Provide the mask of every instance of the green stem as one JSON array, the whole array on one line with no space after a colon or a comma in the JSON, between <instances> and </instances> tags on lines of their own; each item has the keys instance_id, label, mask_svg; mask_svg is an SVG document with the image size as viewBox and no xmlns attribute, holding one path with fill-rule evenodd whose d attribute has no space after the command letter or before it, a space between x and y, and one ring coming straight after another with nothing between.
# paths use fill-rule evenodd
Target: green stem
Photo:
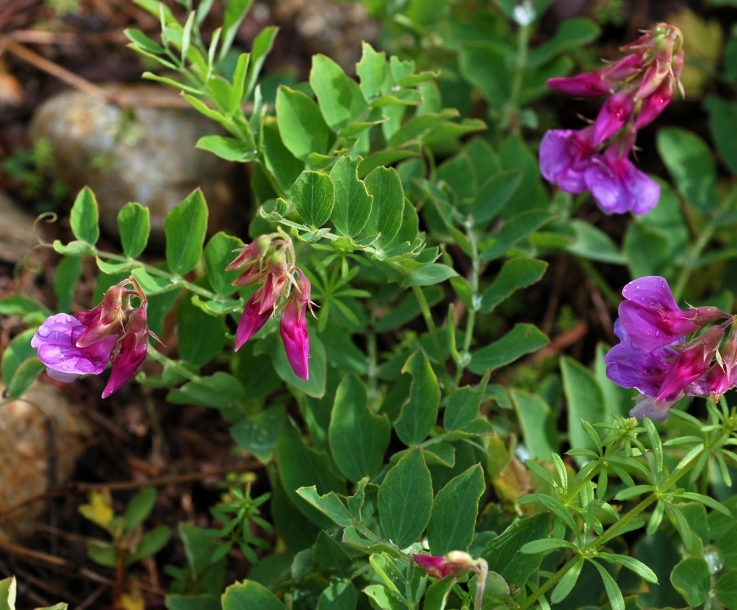
<instances>
[{"instance_id":1,"label":"green stem","mask_svg":"<svg viewBox=\"0 0 737 610\"><path fill-rule=\"evenodd\" d=\"M690 250L688 257L677 279L673 292L674 298L678 301L682 296L694 267L695 262L711 239L716 230L716 226L714 222L709 222L699 236L699 237Z\"/></svg>"},{"instance_id":2,"label":"green stem","mask_svg":"<svg viewBox=\"0 0 737 610\"><path fill-rule=\"evenodd\" d=\"M521 25L518 30L517 47L516 70L507 106L508 114L512 128L512 133L519 133L519 121L517 121L515 116L517 112L524 78L524 67L526 63L529 47L530 29L528 25Z\"/></svg>"},{"instance_id":3,"label":"green stem","mask_svg":"<svg viewBox=\"0 0 737 610\"><path fill-rule=\"evenodd\" d=\"M413 291L418 301L426 324L431 335L436 353L437 362L442 364L443 360L443 355L442 348L439 341L438 334L438 330L433 319L428 302L421 287L417 286L413 286Z\"/></svg>"},{"instance_id":4,"label":"green stem","mask_svg":"<svg viewBox=\"0 0 737 610\"><path fill-rule=\"evenodd\" d=\"M480 275L482 262L480 258L477 235L473 227L472 219L466 222L466 235L468 240L471 262L471 271L469 281L471 288L471 307L469 307L465 330L463 346L456 364L457 368L455 378L455 386L458 385L465 369L471 361L470 349L473 338L477 311L480 306L480 302L481 298L479 294Z\"/></svg>"},{"instance_id":5,"label":"green stem","mask_svg":"<svg viewBox=\"0 0 737 610\"><path fill-rule=\"evenodd\" d=\"M595 554L596 550L617 536L622 531L628 527L631 522L635 518L652 504L659 500L665 491L676 483L689 472L698 461L697 457L705 452L709 452L723 440L724 435L730 435L729 431L725 430L712 442L706 443L702 452L694 456L691 461L666 479L661 486L649 495L608 528L603 534L581 549L580 553L571 558L562 568L532 594L519 606L519 610L525 610L533 605L539 597L558 583L565 574L581 556L590 556Z\"/></svg>"},{"instance_id":6,"label":"green stem","mask_svg":"<svg viewBox=\"0 0 737 610\"><path fill-rule=\"evenodd\" d=\"M147 354L151 359L176 372L187 379L194 382L201 381L202 377L194 373L190 370L186 368L179 362L169 358L150 345L148 347Z\"/></svg>"},{"instance_id":7,"label":"green stem","mask_svg":"<svg viewBox=\"0 0 737 610\"><path fill-rule=\"evenodd\" d=\"M578 256L574 257L578 263L584 270L588 277L590 277L597 287L602 293L606 299L614 308L618 307L622 299L608 284L604 278L588 260Z\"/></svg>"}]
</instances>

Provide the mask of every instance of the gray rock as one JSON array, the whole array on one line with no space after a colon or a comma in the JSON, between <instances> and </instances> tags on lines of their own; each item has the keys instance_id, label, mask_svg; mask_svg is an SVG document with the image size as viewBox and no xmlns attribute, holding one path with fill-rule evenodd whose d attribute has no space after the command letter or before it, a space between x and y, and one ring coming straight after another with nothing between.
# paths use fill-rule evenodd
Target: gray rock
<instances>
[{"instance_id":1,"label":"gray rock","mask_svg":"<svg viewBox=\"0 0 737 610\"><path fill-rule=\"evenodd\" d=\"M58 176L75 192L87 185L95 192L100 208L100 224L107 234L117 235L117 213L127 203L133 201L149 207L151 212L152 241L163 244L163 221L168 211L198 187L202 189L210 211L210 231L231 225L235 197L227 177L235 165L194 147L200 137L219 132L216 124L191 109L181 107L181 97L155 86L108 86L111 92L131 103L122 107L85 92L70 90L55 95L38 107L30 126L31 138L47 138L53 146ZM171 107L165 107L167 96ZM140 99L140 106L135 104L136 97Z\"/></svg>"}]
</instances>

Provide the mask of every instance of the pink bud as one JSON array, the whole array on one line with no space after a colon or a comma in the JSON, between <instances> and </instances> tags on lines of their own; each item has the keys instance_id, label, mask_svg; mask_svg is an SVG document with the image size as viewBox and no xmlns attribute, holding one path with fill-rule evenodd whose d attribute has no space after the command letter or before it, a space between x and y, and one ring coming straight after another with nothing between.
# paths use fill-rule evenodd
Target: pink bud
<instances>
[{"instance_id":1,"label":"pink bud","mask_svg":"<svg viewBox=\"0 0 737 610\"><path fill-rule=\"evenodd\" d=\"M547 81L547 85L551 88L575 97L599 97L607 94L611 92L612 88L609 82L604 79L601 72L594 73L584 73L576 75L572 77L560 77L552 78Z\"/></svg>"},{"instance_id":2,"label":"pink bud","mask_svg":"<svg viewBox=\"0 0 737 610\"><path fill-rule=\"evenodd\" d=\"M593 141L595 145L601 144L607 140L620 130L630 118L635 104L631 91L623 90L611 96L605 101L593 126Z\"/></svg>"},{"instance_id":3,"label":"pink bud","mask_svg":"<svg viewBox=\"0 0 737 610\"><path fill-rule=\"evenodd\" d=\"M148 337L147 316L145 307L140 307L130 312L126 326L125 333L120 343L120 348L113 358L110 378L102 394L102 398L106 398L116 391L131 378L138 368L145 361L148 344Z\"/></svg>"},{"instance_id":4,"label":"pink bud","mask_svg":"<svg viewBox=\"0 0 737 610\"><path fill-rule=\"evenodd\" d=\"M650 96L644 99L635 123L635 129L640 129L649 124L663 112L673 98L674 88L674 81L673 77L667 77L661 84Z\"/></svg>"},{"instance_id":5,"label":"pink bud","mask_svg":"<svg viewBox=\"0 0 737 610\"><path fill-rule=\"evenodd\" d=\"M77 314L77 319L88 328L76 341L77 347L84 348L99 342L109 336L121 336L124 330L123 325L125 316L123 312L123 296L128 292L123 287L130 282L126 280L113 286L107 290L100 304L92 310Z\"/></svg>"},{"instance_id":6,"label":"pink bud","mask_svg":"<svg viewBox=\"0 0 737 610\"><path fill-rule=\"evenodd\" d=\"M250 298L245 307L236 331L235 348L236 352L255 334L262 328L271 315L272 311L261 312L259 300L261 300L263 288L259 288Z\"/></svg>"},{"instance_id":7,"label":"pink bud","mask_svg":"<svg viewBox=\"0 0 737 610\"><path fill-rule=\"evenodd\" d=\"M249 244L243 246L238 250L240 253L226 268L227 271L246 268L254 263L259 262L263 257L268 249L271 242L271 237L266 235L262 235Z\"/></svg>"},{"instance_id":8,"label":"pink bud","mask_svg":"<svg viewBox=\"0 0 737 610\"><path fill-rule=\"evenodd\" d=\"M290 297L281 315L280 324L280 331L288 360L295 374L305 380L309 379L309 337L306 322L306 317L302 311L305 303L301 302L302 295L294 291ZM309 293L306 298L309 300Z\"/></svg>"}]
</instances>

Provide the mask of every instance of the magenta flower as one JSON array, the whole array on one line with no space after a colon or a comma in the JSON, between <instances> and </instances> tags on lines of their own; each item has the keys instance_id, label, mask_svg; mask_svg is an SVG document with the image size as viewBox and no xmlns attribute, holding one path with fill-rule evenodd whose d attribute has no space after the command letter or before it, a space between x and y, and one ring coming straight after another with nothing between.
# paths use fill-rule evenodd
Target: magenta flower
<instances>
[{"instance_id":1,"label":"magenta flower","mask_svg":"<svg viewBox=\"0 0 737 610\"><path fill-rule=\"evenodd\" d=\"M619 318L614 325L614 332L621 342L609 350L604 359L607 366L606 371L607 377L612 381L625 388L634 388L646 396L657 396L673 362L678 356L678 352L671 347L660 347L651 351L644 349L632 341Z\"/></svg>"},{"instance_id":2,"label":"magenta flower","mask_svg":"<svg viewBox=\"0 0 737 610\"><path fill-rule=\"evenodd\" d=\"M129 314L126 326L126 331L122 338L118 351L113 357L110 377L101 397L106 398L116 391L129 380L144 361L147 353L149 331L147 325L147 314L145 308L141 307L133 310Z\"/></svg>"},{"instance_id":3,"label":"magenta flower","mask_svg":"<svg viewBox=\"0 0 737 610\"><path fill-rule=\"evenodd\" d=\"M683 66L683 38L678 28L660 23L634 42L622 48L629 54L603 70L567 78L552 78L547 83L552 88L575 96L594 97L610 94L592 125L579 131L555 130L546 133L540 145L540 164L542 176L563 190L575 194L590 191L599 207L607 214L632 212L638 215L645 214L658 203L660 192L659 186L634 166L629 157L635 142L637 130L651 123L670 103Z\"/></svg>"},{"instance_id":4,"label":"magenta flower","mask_svg":"<svg viewBox=\"0 0 737 610\"><path fill-rule=\"evenodd\" d=\"M629 161L627 153L622 154L619 150L619 145L614 143L601 155L594 155L589 166L584 173L585 184L601 209L607 214L632 212L637 215L645 214L658 204L660 193L659 185L638 169Z\"/></svg>"},{"instance_id":5,"label":"magenta flower","mask_svg":"<svg viewBox=\"0 0 737 610\"><path fill-rule=\"evenodd\" d=\"M117 344L117 336L110 335L93 344L83 347L77 347L77 341L89 328L69 314L60 313L50 317L40 326L31 341L31 346L37 350L39 359L46 365L48 375L53 379L66 383L73 381L81 375L103 373Z\"/></svg>"},{"instance_id":6,"label":"magenta flower","mask_svg":"<svg viewBox=\"0 0 737 610\"><path fill-rule=\"evenodd\" d=\"M584 175L587 169L591 167L593 157L596 153L597 148L594 144L591 137L591 128L578 131L570 130L550 130L544 135L540 148L540 167L541 173L545 179L556 184L564 191L575 194L585 191L587 187Z\"/></svg>"},{"instance_id":7,"label":"magenta flower","mask_svg":"<svg viewBox=\"0 0 737 610\"><path fill-rule=\"evenodd\" d=\"M259 288L250 298L245 307L236 331L235 345L234 349L237 351L264 326L274 311L268 311L260 312L262 293L263 288Z\"/></svg>"},{"instance_id":8,"label":"magenta flower","mask_svg":"<svg viewBox=\"0 0 737 610\"><path fill-rule=\"evenodd\" d=\"M309 337L306 322L306 316L298 316L296 312L296 308L290 300L282 313L280 321L280 331L287 357L290 364L295 374L299 377L306 380L309 379L309 369L308 365L309 353Z\"/></svg>"},{"instance_id":9,"label":"magenta flower","mask_svg":"<svg viewBox=\"0 0 737 610\"><path fill-rule=\"evenodd\" d=\"M461 551L451 551L444 556L435 556L420 554L414 554L413 558L418 565L426 570L430 576L441 579L451 575L457 577L463 572L470 569L475 571L480 576L484 575L486 561L482 559L478 559L474 560L468 553Z\"/></svg>"},{"instance_id":10,"label":"magenta flower","mask_svg":"<svg viewBox=\"0 0 737 610\"><path fill-rule=\"evenodd\" d=\"M726 327L735 321L732 316L714 307L701 307L683 311L678 307L665 279L656 275L629 282L623 290L624 301L619 306L619 319L615 322L614 331L621 341L611 349L604 358L607 378L623 387L637 389L641 394L629 415L636 417L648 417L657 421L665 420L672 406L685 396L708 396L714 400L737 383L737 337L734 332L720 350ZM727 320L705 328L723 317ZM687 335L694 335L688 341Z\"/></svg>"},{"instance_id":11,"label":"magenta flower","mask_svg":"<svg viewBox=\"0 0 737 610\"><path fill-rule=\"evenodd\" d=\"M623 289L622 293L626 300L619 305L620 320L627 333L637 345L646 350L651 350L668 345L718 319L730 315L713 307L698 307L685 312L679 308L665 279L658 276L647 276L628 283Z\"/></svg>"},{"instance_id":12,"label":"magenta flower","mask_svg":"<svg viewBox=\"0 0 737 610\"><path fill-rule=\"evenodd\" d=\"M67 383L84 374L99 374L103 372L112 358L113 362L111 376L102 396L106 398L129 380L145 358L150 332L147 327L146 312L146 299L136 281L132 278L110 288L106 293L101 304L92 310L74 316L62 313L49 317L39 328L32 339L31 346L36 349L40 360L46 365L48 375L55 380ZM142 301L139 307L131 309L129 296L138 296ZM136 291L125 289L126 284L134 284Z\"/></svg>"}]
</instances>

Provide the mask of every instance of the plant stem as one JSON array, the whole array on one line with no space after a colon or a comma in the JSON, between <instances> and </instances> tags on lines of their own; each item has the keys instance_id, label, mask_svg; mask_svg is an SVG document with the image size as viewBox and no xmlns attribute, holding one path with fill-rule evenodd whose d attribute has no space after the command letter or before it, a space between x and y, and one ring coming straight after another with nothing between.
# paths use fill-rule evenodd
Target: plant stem
<instances>
[{"instance_id":1,"label":"plant stem","mask_svg":"<svg viewBox=\"0 0 737 610\"><path fill-rule=\"evenodd\" d=\"M618 307L622 299L608 284L604 278L588 260L579 256L575 256L575 259L588 276L602 293L606 299L614 308Z\"/></svg>"},{"instance_id":2,"label":"plant stem","mask_svg":"<svg viewBox=\"0 0 737 610\"><path fill-rule=\"evenodd\" d=\"M471 307L468 308L468 315L466 323L463 346L459 358L456 363L457 368L455 378L455 386L457 386L465 369L471 361L470 352L469 352L473 338L476 316L477 311L481 304L481 298L479 294L480 273L482 264L479 253L478 242L477 235L473 227L473 223L470 218L466 223L466 235L468 240L471 262L471 271L469 281L471 288Z\"/></svg>"},{"instance_id":3,"label":"plant stem","mask_svg":"<svg viewBox=\"0 0 737 610\"><path fill-rule=\"evenodd\" d=\"M155 348L149 344L147 354L153 360L164 366L173 370L190 381L199 382L202 378L188 369L182 366L180 362L170 359Z\"/></svg>"},{"instance_id":4,"label":"plant stem","mask_svg":"<svg viewBox=\"0 0 737 610\"><path fill-rule=\"evenodd\" d=\"M442 365L443 361L443 355L442 348L439 341L438 334L438 330L433 319L427 300L421 287L417 286L413 286L413 291L419 303L426 324L431 335L436 354L437 362Z\"/></svg>"},{"instance_id":5,"label":"plant stem","mask_svg":"<svg viewBox=\"0 0 737 610\"><path fill-rule=\"evenodd\" d=\"M508 117L511 124L511 129L512 133L519 133L519 122L516 118L522 86L524 79L524 67L527 60L529 45L530 29L528 25L520 25L518 32L517 46L516 69L507 106Z\"/></svg>"},{"instance_id":6,"label":"plant stem","mask_svg":"<svg viewBox=\"0 0 737 610\"><path fill-rule=\"evenodd\" d=\"M673 292L674 297L676 301L680 300L682 296L688 281L693 270L695 261L700 255L710 240L716 230L716 224L712 221L707 224L690 250L688 257L677 279Z\"/></svg>"}]
</instances>

